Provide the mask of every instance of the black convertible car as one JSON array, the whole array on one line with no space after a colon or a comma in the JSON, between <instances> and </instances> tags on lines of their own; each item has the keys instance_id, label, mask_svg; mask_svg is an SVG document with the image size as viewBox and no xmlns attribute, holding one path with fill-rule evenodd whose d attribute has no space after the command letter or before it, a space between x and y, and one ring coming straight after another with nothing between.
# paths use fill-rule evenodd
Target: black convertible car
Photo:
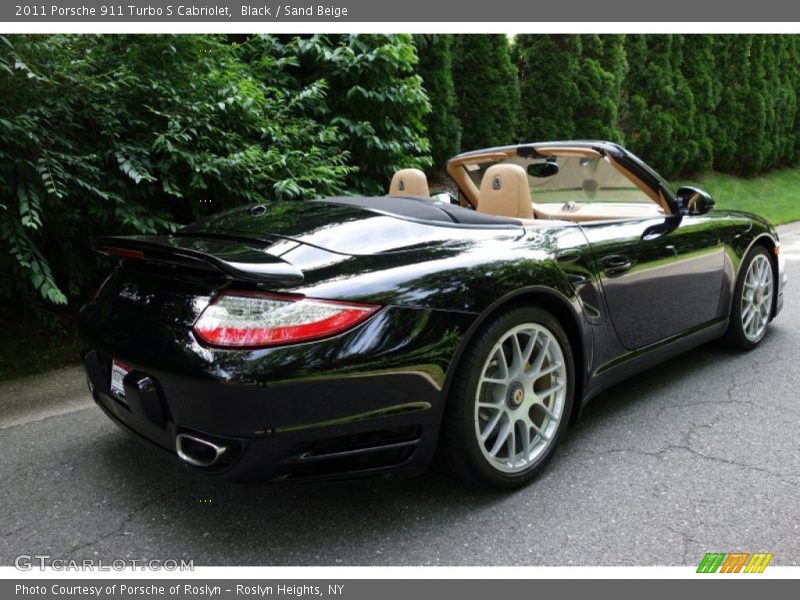
<instances>
[{"instance_id":1,"label":"black convertible car","mask_svg":"<svg viewBox=\"0 0 800 600\"><path fill-rule=\"evenodd\" d=\"M121 260L82 315L82 328L91 349L84 354L89 386L98 405L120 426L200 471L241 479L303 479L419 474L438 450L456 473L487 486L512 487L526 483L540 470L588 400L616 382L676 354L720 336L744 350L756 346L781 307L785 276L777 233L766 220L745 213L713 210L712 198L693 187L675 191L658 174L620 146L608 142L568 141L495 148L457 155L446 165L459 193L430 196L424 174L411 168L397 172L385 197L346 197L246 206L209 217L168 236L105 237L94 242L99 250Z\"/></svg>"}]
</instances>

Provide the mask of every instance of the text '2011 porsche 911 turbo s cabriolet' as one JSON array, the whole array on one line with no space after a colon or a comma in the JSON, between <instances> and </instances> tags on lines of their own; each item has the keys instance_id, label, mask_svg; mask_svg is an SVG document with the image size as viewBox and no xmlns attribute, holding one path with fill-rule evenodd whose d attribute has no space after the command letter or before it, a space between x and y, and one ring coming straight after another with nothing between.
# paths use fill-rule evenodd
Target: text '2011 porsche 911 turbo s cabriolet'
<instances>
[{"instance_id":1,"label":"text '2011 porsche 911 turbo s cabriolet'","mask_svg":"<svg viewBox=\"0 0 800 600\"><path fill-rule=\"evenodd\" d=\"M713 210L713 200L698 188L674 189L649 167L620 146L607 142L575 141L517 145L460 154L446 164L459 193L430 195L424 173L410 168L396 172L386 197L341 197L247 206L213 215L167 236L106 237L94 241L98 250L121 260L95 297L82 311L82 329L90 348L84 355L90 390L99 406L119 425L199 471L244 480L267 480L409 475L425 470L437 450L457 474L484 485L513 488L529 481L547 462L567 428L588 400L617 381L718 336L745 350L756 346L781 308L785 274L777 232L766 220L746 213Z\"/></svg>"}]
</instances>

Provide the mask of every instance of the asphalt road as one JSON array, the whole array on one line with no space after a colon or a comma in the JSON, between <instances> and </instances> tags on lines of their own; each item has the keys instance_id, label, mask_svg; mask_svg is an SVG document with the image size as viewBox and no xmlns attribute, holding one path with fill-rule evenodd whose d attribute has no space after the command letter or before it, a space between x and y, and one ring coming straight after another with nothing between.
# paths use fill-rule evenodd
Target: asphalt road
<instances>
[{"instance_id":1,"label":"asphalt road","mask_svg":"<svg viewBox=\"0 0 800 600\"><path fill-rule=\"evenodd\" d=\"M435 470L416 480L318 485L298 484L247 486L199 478L177 465L162 460L122 432L91 403L78 368L0 385L0 564L11 564L17 554L47 554L60 558L192 559L200 565L697 565L706 551L774 552L773 564L800 565L800 302L800 225L781 229L790 278L784 310L771 327L761 347L750 353L732 352L713 342L615 387L590 404L546 471L529 488L510 494L476 491Z\"/></svg>"}]
</instances>

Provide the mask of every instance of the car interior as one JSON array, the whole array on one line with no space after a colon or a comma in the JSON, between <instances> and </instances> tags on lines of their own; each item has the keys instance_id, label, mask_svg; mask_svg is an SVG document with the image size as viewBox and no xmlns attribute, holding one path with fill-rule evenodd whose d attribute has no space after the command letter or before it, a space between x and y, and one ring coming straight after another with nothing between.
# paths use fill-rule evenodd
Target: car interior
<instances>
[{"instance_id":1,"label":"car interior","mask_svg":"<svg viewBox=\"0 0 800 600\"><path fill-rule=\"evenodd\" d=\"M670 214L667 201L609 156L604 156L590 148L560 146L551 148L537 147L536 156L518 154L516 149L492 150L454 158L446 164L448 173L459 188L459 204L482 214L513 219L523 225L555 220L579 222L635 219ZM420 169L403 169L396 172L390 185L389 196L432 199L425 174Z\"/></svg>"}]
</instances>

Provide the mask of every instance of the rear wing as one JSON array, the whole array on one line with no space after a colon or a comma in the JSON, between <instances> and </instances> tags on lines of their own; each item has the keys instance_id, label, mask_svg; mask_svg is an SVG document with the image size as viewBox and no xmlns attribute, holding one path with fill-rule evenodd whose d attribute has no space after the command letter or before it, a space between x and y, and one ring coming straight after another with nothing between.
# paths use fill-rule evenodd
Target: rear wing
<instances>
[{"instance_id":1,"label":"rear wing","mask_svg":"<svg viewBox=\"0 0 800 600\"><path fill-rule=\"evenodd\" d=\"M267 252L270 243L223 236L210 236L204 235L182 236L107 236L95 238L92 243L95 250L109 256L184 267L220 273L229 278L264 283L287 285L300 284L304 278L302 271L288 262Z\"/></svg>"}]
</instances>

